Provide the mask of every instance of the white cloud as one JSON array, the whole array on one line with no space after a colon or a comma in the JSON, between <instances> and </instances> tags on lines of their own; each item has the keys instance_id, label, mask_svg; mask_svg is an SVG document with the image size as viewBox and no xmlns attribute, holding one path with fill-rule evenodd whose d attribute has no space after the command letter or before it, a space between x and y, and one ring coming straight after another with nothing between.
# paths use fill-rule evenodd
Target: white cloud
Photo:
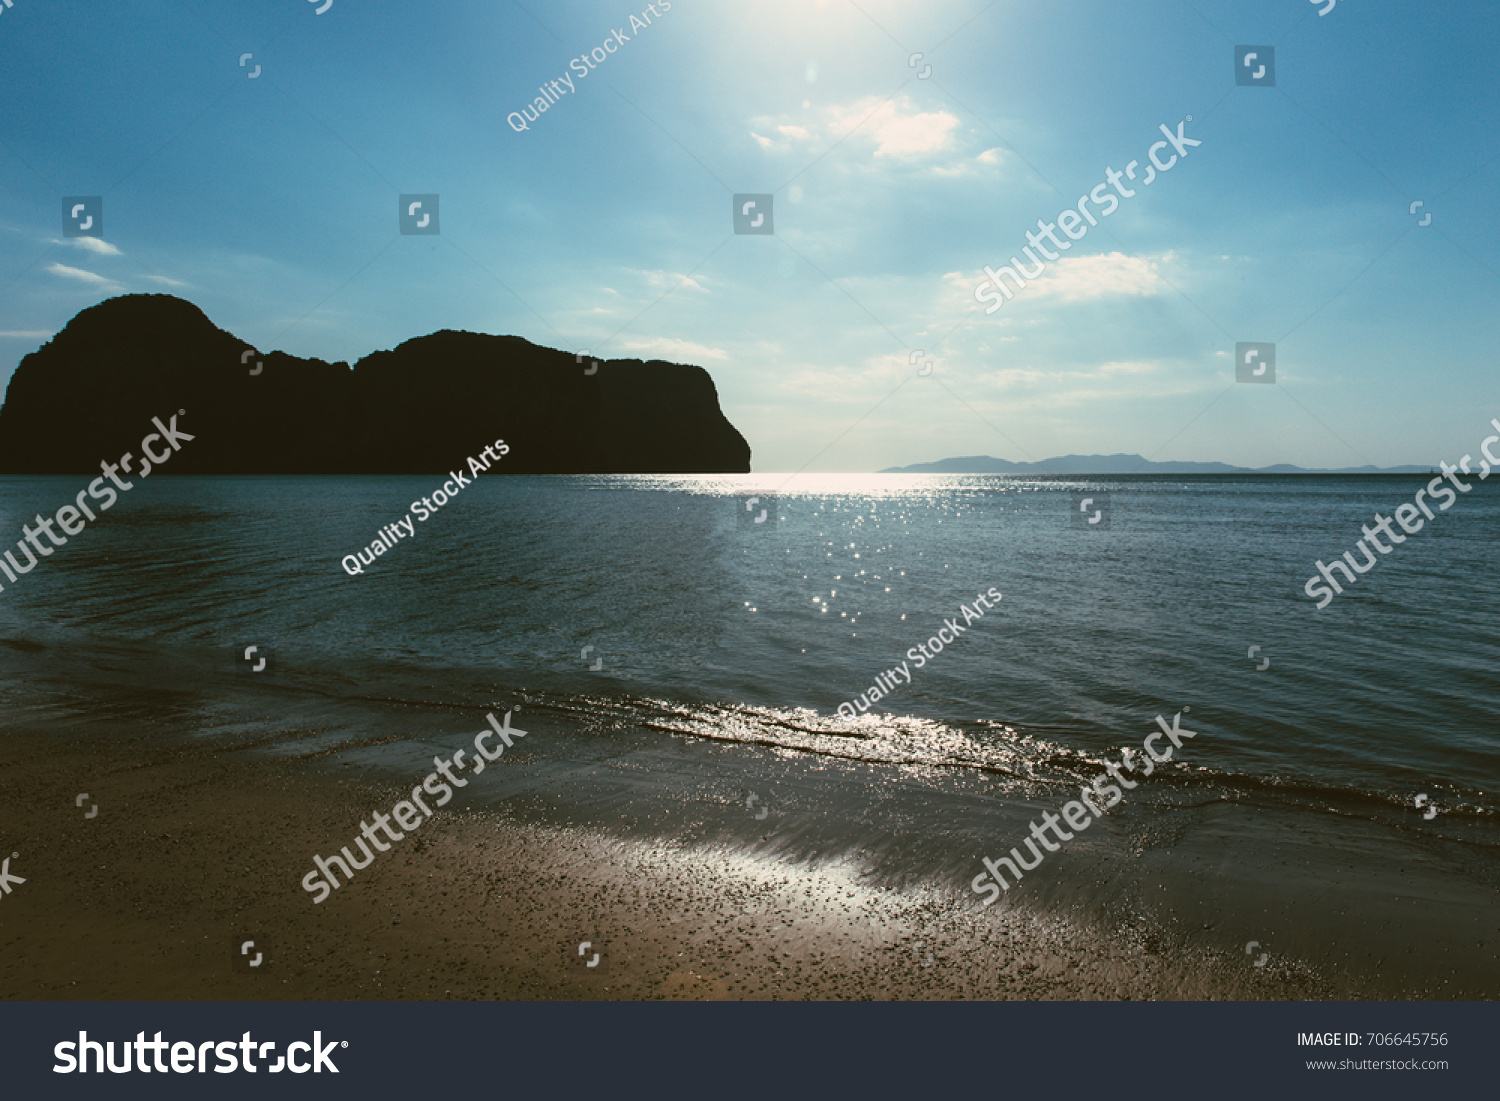
<instances>
[{"instance_id":1,"label":"white cloud","mask_svg":"<svg viewBox=\"0 0 1500 1101\"><path fill-rule=\"evenodd\" d=\"M885 102L871 96L844 106L835 105L822 110L821 116L796 121L763 117L751 120L758 129L772 131L779 137L767 137L753 129L750 136L764 149L790 150L793 146L815 141L828 147L845 137L874 143L873 156L910 161L956 151L959 119L945 110L922 111L905 95ZM979 156L987 164L998 163L998 157L989 160L990 150Z\"/></svg>"},{"instance_id":2,"label":"white cloud","mask_svg":"<svg viewBox=\"0 0 1500 1101\"><path fill-rule=\"evenodd\" d=\"M1117 252L1072 257L1064 255L1057 260L1048 262L1045 270L1020 290L1007 278L1004 286L1014 292L1014 300L1052 298L1067 302L1084 301L1123 295L1149 296L1163 293L1169 288L1159 269L1175 257L1171 251L1154 258L1130 256ZM982 269L968 276L957 272L945 274L942 280L962 296L967 305L973 305L973 290L981 283L991 285Z\"/></svg>"},{"instance_id":3,"label":"white cloud","mask_svg":"<svg viewBox=\"0 0 1500 1101\"><path fill-rule=\"evenodd\" d=\"M170 287L181 288L191 286L188 283L163 276L157 276L154 275L145 277L151 280Z\"/></svg>"},{"instance_id":4,"label":"white cloud","mask_svg":"<svg viewBox=\"0 0 1500 1101\"><path fill-rule=\"evenodd\" d=\"M124 255L117 247L97 237L82 236L78 237L60 239L54 238L49 239L51 244L67 245L87 250L100 255L119 256Z\"/></svg>"},{"instance_id":5,"label":"white cloud","mask_svg":"<svg viewBox=\"0 0 1500 1101\"><path fill-rule=\"evenodd\" d=\"M664 359L674 362L694 364L707 360L726 360L730 357L725 350L704 345L695 342L672 338L654 338L647 340L629 340L620 342L620 347L625 350L640 353L647 357Z\"/></svg>"},{"instance_id":6,"label":"white cloud","mask_svg":"<svg viewBox=\"0 0 1500 1101\"><path fill-rule=\"evenodd\" d=\"M27 339L45 339L54 336L54 331L40 330L15 330L11 331L0 331L0 338Z\"/></svg>"},{"instance_id":7,"label":"white cloud","mask_svg":"<svg viewBox=\"0 0 1500 1101\"><path fill-rule=\"evenodd\" d=\"M982 392L986 388L1022 404L1007 407L1012 413L1018 409L1055 412L1059 409L1085 406L1102 402L1115 403L1140 395L1147 381L1138 376L1154 376L1149 382L1150 392L1158 396L1196 393L1222 386L1222 379L1205 377L1181 361L1168 359L1159 361L1111 361L1068 368L1043 369L1034 365L986 368L973 375L973 386Z\"/></svg>"},{"instance_id":8,"label":"white cloud","mask_svg":"<svg viewBox=\"0 0 1500 1101\"><path fill-rule=\"evenodd\" d=\"M990 376L991 385L999 389L1027 388L1036 387L1050 377L1046 372L1031 368L1001 368L992 372Z\"/></svg>"},{"instance_id":9,"label":"white cloud","mask_svg":"<svg viewBox=\"0 0 1500 1101\"><path fill-rule=\"evenodd\" d=\"M107 278L86 270L70 267L56 262L48 266L47 270L53 274L88 284L100 288L117 288L117 284Z\"/></svg>"},{"instance_id":10,"label":"white cloud","mask_svg":"<svg viewBox=\"0 0 1500 1101\"><path fill-rule=\"evenodd\" d=\"M708 290L689 275L658 270L650 270L632 269L634 273L643 277L649 286L656 289L664 290L684 288L690 288L709 294Z\"/></svg>"},{"instance_id":11,"label":"white cloud","mask_svg":"<svg viewBox=\"0 0 1500 1101\"><path fill-rule=\"evenodd\" d=\"M1160 275L1158 262L1141 257L1127 256L1117 251L1112 253L1073 257L1065 255L1050 264L1047 270L1024 291L1028 294L1048 295L1068 301L1088 300L1114 295L1154 295L1162 292L1167 285Z\"/></svg>"},{"instance_id":12,"label":"white cloud","mask_svg":"<svg viewBox=\"0 0 1500 1101\"><path fill-rule=\"evenodd\" d=\"M784 402L787 395L805 399L815 399L844 404L863 403L869 408L871 387L893 387L896 383L896 356L884 355L867 359L855 366L842 363L818 364L785 364L787 370L776 389Z\"/></svg>"},{"instance_id":13,"label":"white cloud","mask_svg":"<svg viewBox=\"0 0 1500 1101\"><path fill-rule=\"evenodd\" d=\"M1139 361L1113 361L1101 365L1099 373L1105 376L1123 374L1138 374L1156 372L1159 368L1157 364Z\"/></svg>"},{"instance_id":14,"label":"white cloud","mask_svg":"<svg viewBox=\"0 0 1500 1101\"><path fill-rule=\"evenodd\" d=\"M829 128L834 135L842 136L857 129L875 142L875 155L905 159L912 159L947 151L954 147L954 133L960 122L955 116L945 111L928 112L916 111L908 97L889 100L876 106L873 97L844 108L829 108Z\"/></svg>"}]
</instances>

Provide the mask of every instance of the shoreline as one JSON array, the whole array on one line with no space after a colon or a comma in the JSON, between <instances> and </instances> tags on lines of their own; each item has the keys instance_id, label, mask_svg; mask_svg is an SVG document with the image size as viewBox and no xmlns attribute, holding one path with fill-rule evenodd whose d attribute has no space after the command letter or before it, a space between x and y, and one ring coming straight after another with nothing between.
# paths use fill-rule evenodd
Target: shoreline
<instances>
[{"instance_id":1,"label":"shoreline","mask_svg":"<svg viewBox=\"0 0 1500 1101\"><path fill-rule=\"evenodd\" d=\"M1010 906L984 912L930 887L870 887L849 860L791 862L715 843L680 844L610 836L597 828L549 825L510 803L477 812L440 813L317 908L297 880L314 852L323 852L365 815L400 798L400 786L332 775L304 758L258 758L251 747L235 750L130 737L114 740L10 735L4 743L4 804L28 810L0 818L13 873L25 878L0 907L0 996L10 999L1174 999L1371 997L1375 992L1320 980L1306 966L1278 961L1264 971L1181 942L1162 929L1099 930L1060 907L1048 917ZM255 938L265 970L252 972L233 958L240 938ZM597 970L584 969L576 948L584 941L602 957ZM96 817L74 806L74 789L89 785Z\"/></svg>"}]
</instances>

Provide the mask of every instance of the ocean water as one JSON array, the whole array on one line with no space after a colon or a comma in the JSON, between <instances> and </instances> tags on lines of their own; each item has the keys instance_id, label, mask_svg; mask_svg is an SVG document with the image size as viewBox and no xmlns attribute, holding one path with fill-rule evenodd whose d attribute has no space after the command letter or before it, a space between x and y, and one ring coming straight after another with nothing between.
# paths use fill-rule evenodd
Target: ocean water
<instances>
[{"instance_id":1,"label":"ocean water","mask_svg":"<svg viewBox=\"0 0 1500 1101\"><path fill-rule=\"evenodd\" d=\"M1382 978L1392 993L1495 993L1500 939L1500 738L1496 725L1499 587L1490 554L1500 533L1500 489L1480 482L1320 611L1302 590L1315 565L1351 550L1377 511L1388 516L1427 480L1411 477L658 476L479 478L423 522L410 504L443 484L436 478L150 478L0 594L1 729L134 730L312 756L404 778L429 772L431 754L467 746L489 711L510 711L528 734L504 771L468 786L467 807L503 801L604 829L751 848L765 860L849 860L875 881L932 884L983 907L969 880L1025 837L1029 820L1076 797L1077 789L1175 715L1196 735L1094 827L1007 891L999 904L1082 913L1103 922L1153 921L1186 941L1230 948L1253 937L1300 966ZM66 478L0 478L0 533L71 501L83 482ZM919 669L906 655L993 587L1003 598ZM408 515L415 531L353 577L339 563ZM837 712L905 659L912 677L850 720ZM242 651L254 644L267 667L254 674Z\"/></svg>"}]
</instances>

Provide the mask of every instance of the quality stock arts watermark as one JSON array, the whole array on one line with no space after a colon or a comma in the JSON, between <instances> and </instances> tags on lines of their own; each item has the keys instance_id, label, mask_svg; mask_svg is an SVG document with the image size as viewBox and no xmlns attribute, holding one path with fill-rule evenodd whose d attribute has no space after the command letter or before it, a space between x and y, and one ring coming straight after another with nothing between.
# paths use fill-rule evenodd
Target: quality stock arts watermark
<instances>
[{"instance_id":1,"label":"quality stock arts watermark","mask_svg":"<svg viewBox=\"0 0 1500 1101\"><path fill-rule=\"evenodd\" d=\"M1375 512L1373 532L1370 524L1362 524L1363 537L1354 545L1361 551L1362 565L1347 551L1327 565L1320 559L1315 564L1319 574L1308 579L1304 587L1307 597L1318 600L1315 610L1321 610L1333 601L1335 594L1343 594L1343 588L1333 576L1333 570L1341 571L1347 584L1354 584L1358 577L1374 567L1378 560L1374 551L1383 556L1392 552L1394 546L1405 542L1407 535L1416 535L1424 525L1423 514L1429 521L1436 518L1424 497L1439 502L1439 511L1447 511L1456 501L1455 487L1460 493L1468 493L1473 487L1456 476L1459 472L1473 476L1469 466L1473 456L1465 453L1456 467L1440 460L1441 474L1415 493L1413 500L1396 507L1391 518ZM1480 445L1482 468L1477 477L1484 481L1500 464L1500 458L1491 453L1490 446L1500 441L1500 435L1490 435ZM1391 526L1393 518L1407 534L1399 534ZM1500 434L1500 419L1491 419L1490 425ZM1379 534L1391 540L1391 547L1381 543ZM1445 478L1453 488L1443 484Z\"/></svg>"},{"instance_id":2,"label":"quality stock arts watermark","mask_svg":"<svg viewBox=\"0 0 1500 1101\"><path fill-rule=\"evenodd\" d=\"M987 277L976 286L973 297L981 304L991 303L984 312L991 315L1014 296L1014 291L1004 283L1001 276L1008 276L1018 290L1026 288L1028 281L1037 279L1047 267L1046 261L1058 261L1062 252L1071 249L1073 241L1081 240L1092 226L1099 226L1099 220L1089 208L1090 203L1100 208L1099 217L1108 217L1119 208L1121 198L1132 198L1139 192L1122 184L1124 179L1135 180L1140 161L1131 160L1122 174L1107 165L1104 181L1078 199L1076 206L1060 212L1055 223L1038 220L1039 230L1025 233L1029 244L1022 251L1035 267L1031 271L1014 255L1009 264L997 270L987 265L983 268ZM1180 157L1186 159L1188 148L1202 145L1201 141L1186 137L1183 126L1193 118L1189 116L1179 123L1175 134L1163 123L1159 127L1166 140L1156 142L1148 150L1149 165L1141 186L1151 186L1159 173L1165 173L1176 165ZM1170 145L1176 151L1163 160L1157 156ZM1055 233L1060 227L1069 240L1063 241ZM1041 242L1048 239L1058 251L1054 252ZM1040 258L1032 251L1033 247L1042 254ZM1118 194L1108 192L1111 184Z\"/></svg>"},{"instance_id":3,"label":"quality stock arts watermark","mask_svg":"<svg viewBox=\"0 0 1500 1101\"><path fill-rule=\"evenodd\" d=\"M156 416L151 419L156 431L144 437L139 447L144 456L138 472L133 469L134 452L127 452L115 463L100 461L102 474L77 494L74 504L64 505L50 519L37 514L34 521L36 530L22 524L23 539L17 541L17 547L28 560L23 568L12 550L0 557L0 570L14 585L20 576L29 573L38 563L38 555L46 557L68 542L67 536L80 535L88 522L98 518L84 497L100 502L99 512L107 510L117 502L119 494L132 489L135 483L121 479L120 471L139 478L148 477L154 466L158 467L167 462L181 447L181 443L196 438L177 429L176 420L186 412L179 410L165 426ZM150 448L153 441L160 441L164 446L160 456ZM52 531L54 521L64 534L60 535ZM40 542L43 534L50 545Z\"/></svg>"},{"instance_id":4,"label":"quality stock arts watermark","mask_svg":"<svg viewBox=\"0 0 1500 1101\"><path fill-rule=\"evenodd\" d=\"M372 566L377 558L395 546L399 540L415 535L415 523L412 518L412 511L417 514L416 519L424 522L474 480L464 477L461 472L450 471L448 479L430 497L424 496L411 503L410 510L402 519L383 527L369 546L354 554L344 556L340 564L350 576L364 574L366 566ZM509 453L509 448L501 439L482 450L479 458L484 460L483 465L472 456L468 458L470 473L476 477L488 470L493 461L498 461Z\"/></svg>"},{"instance_id":5,"label":"quality stock arts watermark","mask_svg":"<svg viewBox=\"0 0 1500 1101\"><path fill-rule=\"evenodd\" d=\"M993 585L988 591L977 595L974 610L961 604L960 611L964 618L963 625L958 624L957 619L945 619L943 627L925 643L919 644L906 652L906 661L877 675L874 685L855 700L842 702L836 710L841 717L852 720L904 683L910 684L912 679L909 663L913 662L920 669L967 630L968 625L983 617L985 611L993 609L1003 597Z\"/></svg>"},{"instance_id":6,"label":"quality stock arts watermark","mask_svg":"<svg viewBox=\"0 0 1500 1101\"><path fill-rule=\"evenodd\" d=\"M564 94L577 93L572 74L576 73L580 80L586 77L633 37L624 30L612 28L610 37L589 52L570 59L568 68L560 79L551 80L538 87L539 96L520 111L513 111L506 117L512 129L519 133L530 130L530 124L538 121L539 117L558 102ZM639 14L629 16L629 30L637 35L651 25L653 15L658 17L671 10L670 0L656 0Z\"/></svg>"}]
</instances>

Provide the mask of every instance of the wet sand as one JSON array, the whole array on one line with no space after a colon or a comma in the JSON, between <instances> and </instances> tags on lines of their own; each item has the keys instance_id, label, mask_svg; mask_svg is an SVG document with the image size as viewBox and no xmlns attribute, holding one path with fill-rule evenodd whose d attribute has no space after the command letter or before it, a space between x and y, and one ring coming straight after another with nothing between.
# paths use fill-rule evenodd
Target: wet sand
<instances>
[{"instance_id":1,"label":"wet sand","mask_svg":"<svg viewBox=\"0 0 1500 1101\"><path fill-rule=\"evenodd\" d=\"M303 758L263 759L250 750L125 738L108 742L8 735L0 747L0 829L13 874L26 878L0 904L0 997L27 999L1164 999L1360 996L1358 989L1335 990L1298 965L1279 962L1257 972L1244 960L1182 944L1158 928L1101 930L1069 917L1036 918L1019 907L965 905L940 891L870 887L845 863L791 863L713 844L678 846L608 836L598 829L547 825L505 803L484 812L438 813L318 906L299 884L315 852L326 855L356 836L359 820L401 799L401 788L333 775ZM235 947L250 938L265 958L257 971L243 966ZM578 953L583 940L601 957L593 970ZM91 798L78 808L74 797L87 787Z\"/></svg>"}]
</instances>

